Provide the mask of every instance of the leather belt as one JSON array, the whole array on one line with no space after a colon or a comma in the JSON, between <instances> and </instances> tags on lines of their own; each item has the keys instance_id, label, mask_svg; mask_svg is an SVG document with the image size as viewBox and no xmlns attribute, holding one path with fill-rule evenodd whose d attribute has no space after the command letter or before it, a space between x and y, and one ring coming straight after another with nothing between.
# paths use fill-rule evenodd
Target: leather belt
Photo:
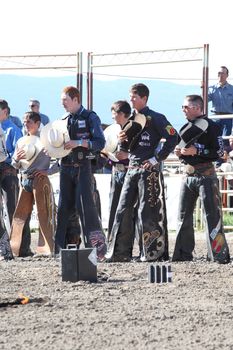
<instances>
[{"instance_id":1,"label":"leather belt","mask_svg":"<svg viewBox=\"0 0 233 350\"><path fill-rule=\"evenodd\" d=\"M71 163L69 164L61 164L62 168L63 166L66 167L79 167L82 165L78 163Z\"/></svg>"},{"instance_id":2,"label":"leather belt","mask_svg":"<svg viewBox=\"0 0 233 350\"><path fill-rule=\"evenodd\" d=\"M116 171L120 171L125 172L127 171L127 167L123 164L116 164L118 163L114 164L114 167Z\"/></svg>"},{"instance_id":3,"label":"leather belt","mask_svg":"<svg viewBox=\"0 0 233 350\"><path fill-rule=\"evenodd\" d=\"M207 162L209 163L201 163L194 165L188 165L190 164L185 165L185 173L189 176L210 176L215 174L215 170L214 166L212 162Z\"/></svg>"}]
</instances>

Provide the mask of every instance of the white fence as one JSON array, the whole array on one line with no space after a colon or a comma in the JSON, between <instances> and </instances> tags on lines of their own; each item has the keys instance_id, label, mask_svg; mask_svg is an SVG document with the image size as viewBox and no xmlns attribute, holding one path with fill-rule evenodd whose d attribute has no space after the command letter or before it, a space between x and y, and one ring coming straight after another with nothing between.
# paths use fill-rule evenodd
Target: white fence
<instances>
[{"instance_id":1,"label":"white fence","mask_svg":"<svg viewBox=\"0 0 233 350\"><path fill-rule=\"evenodd\" d=\"M166 176L164 176L166 188L166 202L167 208L168 230L176 230L178 210L178 206L180 186L182 177L182 174L178 174L168 173L164 172ZM101 202L102 224L104 229L107 229L108 224L109 212L109 195L111 174L94 174L97 182L97 187L100 194ZM220 187L220 191L224 197L223 203L224 205L223 212L233 212L233 208L230 207L230 197L233 196L233 190L230 190L229 182L225 180L225 175L228 175L228 173L222 173L218 175ZM204 222L202 210L201 206L200 201L197 201L194 218L196 228L204 228ZM59 191L59 174L56 174L50 177L50 179L53 187L56 205L58 203ZM36 207L34 207L31 220L31 228L38 228L38 219ZM228 226L224 228L233 228Z\"/></svg>"}]
</instances>

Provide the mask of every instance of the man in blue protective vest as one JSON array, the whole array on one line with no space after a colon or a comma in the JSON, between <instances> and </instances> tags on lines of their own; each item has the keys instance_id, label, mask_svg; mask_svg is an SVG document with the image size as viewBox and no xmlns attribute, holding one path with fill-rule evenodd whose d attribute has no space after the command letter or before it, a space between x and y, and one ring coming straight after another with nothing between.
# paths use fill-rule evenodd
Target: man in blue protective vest
<instances>
[{"instance_id":1,"label":"man in blue protective vest","mask_svg":"<svg viewBox=\"0 0 233 350\"><path fill-rule=\"evenodd\" d=\"M79 91L76 87L68 86L63 89L61 96L62 103L68 114L65 118L67 119L67 124L70 140L64 144L64 148L71 151L67 156L63 157L61 161L60 182L60 192L57 219L57 228L55 238L55 256L59 254L61 248L65 248L66 236L67 227L70 213L76 208L80 217L85 247L95 247L97 250L97 257L99 261L103 260L106 252L106 248L105 237L93 198L92 187L92 177L91 160L93 153L99 151L104 148L105 140L101 125L100 119L95 112L86 110L81 104Z\"/></svg>"}]
</instances>

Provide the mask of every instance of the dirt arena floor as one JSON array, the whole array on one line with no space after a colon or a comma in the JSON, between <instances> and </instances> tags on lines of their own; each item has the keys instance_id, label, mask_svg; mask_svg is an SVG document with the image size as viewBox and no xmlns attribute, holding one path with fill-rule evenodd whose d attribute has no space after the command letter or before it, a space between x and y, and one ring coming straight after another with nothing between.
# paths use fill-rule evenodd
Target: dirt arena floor
<instances>
[{"instance_id":1,"label":"dirt arena floor","mask_svg":"<svg viewBox=\"0 0 233 350\"><path fill-rule=\"evenodd\" d=\"M148 349L196 350L233 349L233 264L223 265L206 262L206 245L204 235L199 233L196 237L196 262L180 263L171 263L172 271L172 282L160 284L148 283L148 263L98 263L98 283L92 283L81 281L74 283L62 282L61 275L61 262L50 258L35 257L31 258L18 258L10 262L0 262L1 297L0 302L5 307L0 307L0 349L24 350L45 349L51 350L70 349L109 349L113 350ZM21 293L30 298L30 303L23 305L12 305ZM233 233L226 233L227 238L230 248L231 256L233 256ZM172 233L170 237L170 250L172 253L176 234Z\"/></svg>"}]
</instances>

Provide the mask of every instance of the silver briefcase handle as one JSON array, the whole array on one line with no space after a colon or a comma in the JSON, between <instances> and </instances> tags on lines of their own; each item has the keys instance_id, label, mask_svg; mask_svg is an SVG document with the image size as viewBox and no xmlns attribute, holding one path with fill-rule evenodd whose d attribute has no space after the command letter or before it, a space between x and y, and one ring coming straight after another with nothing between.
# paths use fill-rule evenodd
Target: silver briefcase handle
<instances>
[{"instance_id":1,"label":"silver briefcase handle","mask_svg":"<svg viewBox=\"0 0 233 350\"><path fill-rule=\"evenodd\" d=\"M69 249L78 249L78 245L76 244L67 244L66 248Z\"/></svg>"}]
</instances>

